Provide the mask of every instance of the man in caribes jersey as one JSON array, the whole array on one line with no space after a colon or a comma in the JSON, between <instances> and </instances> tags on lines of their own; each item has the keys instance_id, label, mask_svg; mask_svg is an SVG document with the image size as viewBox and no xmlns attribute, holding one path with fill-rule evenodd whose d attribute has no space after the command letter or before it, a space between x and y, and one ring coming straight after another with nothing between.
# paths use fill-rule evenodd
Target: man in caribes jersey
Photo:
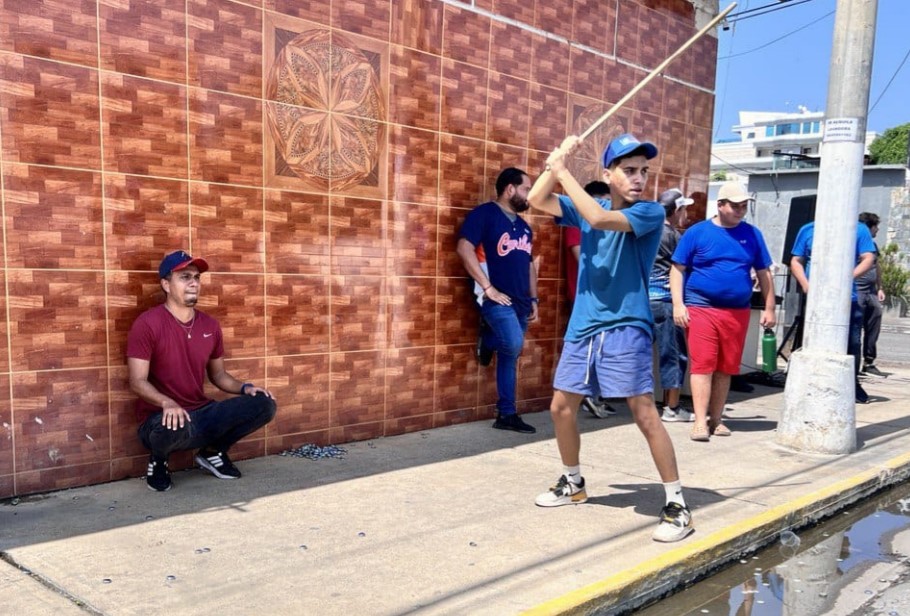
<instances>
[{"instance_id":1,"label":"man in caribes jersey","mask_svg":"<svg viewBox=\"0 0 910 616\"><path fill-rule=\"evenodd\" d=\"M481 338L478 355L482 365L489 365L494 352L497 356L496 375L498 398L494 428L533 434L537 430L522 420L517 413L516 404L517 364L529 322L536 320L538 315L537 275L532 256L532 229L519 214L528 209L527 195L531 185L528 175L517 168L507 168L500 173L496 182L497 199L475 207L467 216L462 226L457 252L477 287L482 318Z\"/></svg>"},{"instance_id":2,"label":"man in caribes jersey","mask_svg":"<svg viewBox=\"0 0 910 616\"><path fill-rule=\"evenodd\" d=\"M151 453L146 478L149 489L165 492L173 486L167 464L170 453L180 450L199 449L194 461L219 479L237 479L242 475L227 455L228 449L238 441L271 421L276 411L276 402L269 391L237 379L225 370L222 332L218 321L195 308L201 289L201 274L209 269L208 262L178 250L166 256L159 266L160 284L166 295L165 302L140 314L128 334L127 353L130 389L139 397L136 411L139 422L139 438ZM235 396L224 400L211 400L204 393L205 377L219 389Z\"/></svg>"}]
</instances>

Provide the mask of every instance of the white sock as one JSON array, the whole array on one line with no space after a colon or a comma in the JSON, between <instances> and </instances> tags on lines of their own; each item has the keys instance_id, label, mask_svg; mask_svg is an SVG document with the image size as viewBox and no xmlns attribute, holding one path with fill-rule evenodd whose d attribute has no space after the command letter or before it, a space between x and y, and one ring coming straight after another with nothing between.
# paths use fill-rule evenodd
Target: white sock
<instances>
[{"instance_id":1,"label":"white sock","mask_svg":"<svg viewBox=\"0 0 910 616\"><path fill-rule=\"evenodd\" d=\"M582 479L580 472L580 464L575 466L564 466L564 473L573 484L578 485L581 483Z\"/></svg>"},{"instance_id":2,"label":"white sock","mask_svg":"<svg viewBox=\"0 0 910 616\"><path fill-rule=\"evenodd\" d=\"M682 493L681 481L677 480L678 481L665 483L663 485L665 489L666 497L666 505L674 502L678 503L684 507L686 506Z\"/></svg>"}]
</instances>

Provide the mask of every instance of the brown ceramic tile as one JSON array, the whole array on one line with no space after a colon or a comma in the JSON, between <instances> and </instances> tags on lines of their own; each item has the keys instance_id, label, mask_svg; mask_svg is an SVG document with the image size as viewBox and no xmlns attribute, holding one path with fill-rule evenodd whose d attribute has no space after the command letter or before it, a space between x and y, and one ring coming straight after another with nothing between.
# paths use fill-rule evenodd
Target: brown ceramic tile
<instances>
[{"instance_id":1,"label":"brown ceramic tile","mask_svg":"<svg viewBox=\"0 0 910 616\"><path fill-rule=\"evenodd\" d=\"M266 361L264 357L225 358L225 370L242 382L251 382L261 387L268 389L268 384L266 380ZM204 383L204 393L210 399L219 401L234 398L236 394L227 393L216 387L210 380L206 379ZM258 438L262 438L267 427L263 427L243 438L241 442ZM225 348L230 342L225 337Z\"/></svg>"},{"instance_id":2,"label":"brown ceramic tile","mask_svg":"<svg viewBox=\"0 0 910 616\"><path fill-rule=\"evenodd\" d=\"M535 2L528 2L525 0L494 0L493 5L493 11L497 14L517 21L529 25L534 25L535 7Z\"/></svg>"},{"instance_id":3,"label":"brown ceramic tile","mask_svg":"<svg viewBox=\"0 0 910 616\"><path fill-rule=\"evenodd\" d=\"M533 175L528 169L528 152L526 148L518 146L505 145L488 141L486 145L485 160L485 170L484 175L490 187L489 192L489 199L495 198L495 181L501 171L508 167L515 167L523 170Z\"/></svg>"},{"instance_id":4,"label":"brown ceramic tile","mask_svg":"<svg viewBox=\"0 0 910 616\"><path fill-rule=\"evenodd\" d=\"M567 43L554 39L547 38L537 34L528 33L532 43L531 62L531 81L541 85L550 87L565 91L568 87L569 82L570 49Z\"/></svg>"},{"instance_id":5,"label":"brown ceramic tile","mask_svg":"<svg viewBox=\"0 0 910 616\"><path fill-rule=\"evenodd\" d=\"M9 267L30 268L89 269L96 270L104 268L103 251L101 193L101 177L99 173L10 164L4 168L7 263Z\"/></svg>"},{"instance_id":6,"label":"brown ceramic tile","mask_svg":"<svg viewBox=\"0 0 910 616\"><path fill-rule=\"evenodd\" d=\"M388 41L390 28L390 12L391 0L346 0L342 2L332 2L332 26L341 30L366 36L383 41Z\"/></svg>"},{"instance_id":7,"label":"brown ceramic tile","mask_svg":"<svg viewBox=\"0 0 910 616\"><path fill-rule=\"evenodd\" d=\"M289 16L305 19L320 24L329 25L331 18L330 3L323 0L265 0L263 4L265 9Z\"/></svg>"},{"instance_id":8,"label":"brown ceramic tile","mask_svg":"<svg viewBox=\"0 0 910 616\"><path fill-rule=\"evenodd\" d=\"M328 354L286 357L270 357L268 361L268 386L278 403L278 411L274 420L268 425L269 437L303 433L328 429L330 424L330 378Z\"/></svg>"},{"instance_id":9,"label":"brown ceramic tile","mask_svg":"<svg viewBox=\"0 0 910 616\"><path fill-rule=\"evenodd\" d=\"M477 414L477 408L460 409L446 412L438 412L433 415L434 421L433 427L436 428L476 421L478 419Z\"/></svg>"},{"instance_id":10,"label":"brown ceramic tile","mask_svg":"<svg viewBox=\"0 0 910 616\"><path fill-rule=\"evenodd\" d=\"M497 73L491 73L488 102L488 116L487 137L488 141L516 146L522 148L526 148L528 143L529 119L528 105L529 83L521 80Z\"/></svg>"},{"instance_id":11,"label":"brown ceramic tile","mask_svg":"<svg viewBox=\"0 0 910 616\"><path fill-rule=\"evenodd\" d=\"M456 278L439 278L437 286L437 311L436 344L472 344L476 342L479 313L467 274Z\"/></svg>"},{"instance_id":12,"label":"brown ceramic tile","mask_svg":"<svg viewBox=\"0 0 910 616\"><path fill-rule=\"evenodd\" d=\"M147 463L148 452L142 444L137 433L139 425L136 415L138 396L129 389L129 375L127 367L122 365L110 367L110 411L111 459L139 456L144 457Z\"/></svg>"},{"instance_id":13,"label":"brown ceramic tile","mask_svg":"<svg viewBox=\"0 0 910 616\"><path fill-rule=\"evenodd\" d=\"M380 351L333 353L331 357L331 399L332 409L331 420L332 426L350 426L383 421L385 410L385 353Z\"/></svg>"},{"instance_id":14,"label":"brown ceramic tile","mask_svg":"<svg viewBox=\"0 0 910 616\"><path fill-rule=\"evenodd\" d=\"M266 351L268 356L298 355L304 353L327 353L329 346L329 301L327 280L323 276L269 275L267 279L266 298L267 347Z\"/></svg>"},{"instance_id":15,"label":"brown ceramic tile","mask_svg":"<svg viewBox=\"0 0 910 616\"><path fill-rule=\"evenodd\" d=\"M461 409L472 409L476 408L478 401L477 393L479 380L477 362L474 356L474 344L458 345L445 344L436 347L435 373L436 393L436 407L438 414ZM476 323L473 330L476 337Z\"/></svg>"},{"instance_id":16,"label":"brown ceramic tile","mask_svg":"<svg viewBox=\"0 0 910 616\"><path fill-rule=\"evenodd\" d=\"M380 421L367 423L337 427L330 430L330 439L332 443L359 441L363 441L381 437L385 435L384 422Z\"/></svg>"},{"instance_id":17,"label":"brown ceramic tile","mask_svg":"<svg viewBox=\"0 0 910 616\"><path fill-rule=\"evenodd\" d=\"M555 352L556 340L527 340L519 360L517 388L517 399L522 401L533 400L544 400L548 403L553 393L553 380L556 362ZM528 407L519 407L523 411L528 411ZM533 410L542 410L538 407Z\"/></svg>"},{"instance_id":18,"label":"brown ceramic tile","mask_svg":"<svg viewBox=\"0 0 910 616\"><path fill-rule=\"evenodd\" d=\"M613 55L613 47L616 18L616 8L614 3L601 0L574 0L573 9L573 29L572 38L581 44ZM619 4L623 5L632 0L622 0ZM620 18L619 31L623 30L623 24Z\"/></svg>"},{"instance_id":19,"label":"brown ceramic tile","mask_svg":"<svg viewBox=\"0 0 910 616\"><path fill-rule=\"evenodd\" d=\"M400 349L410 347L428 347L435 344L436 315L436 278L420 278L390 277L388 283L388 325L390 344L392 348Z\"/></svg>"},{"instance_id":20,"label":"brown ceramic tile","mask_svg":"<svg viewBox=\"0 0 910 616\"><path fill-rule=\"evenodd\" d=\"M82 368L107 365L104 324L105 310L104 277L102 273L77 271L8 270L8 284L11 351L11 367L15 371Z\"/></svg>"},{"instance_id":21,"label":"brown ceramic tile","mask_svg":"<svg viewBox=\"0 0 910 616\"><path fill-rule=\"evenodd\" d=\"M443 36L443 58L466 62L485 69L489 67L489 56L491 21L490 17L447 4L444 9Z\"/></svg>"},{"instance_id":22,"label":"brown ceramic tile","mask_svg":"<svg viewBox=\"0 0 910 616\"><path fill-rule=\"evenodd\" d=\"M329 271L331 238L329 234L329 215L328 198L323 195L300 193L288 191L265 190L265 219L266 271L278 273L327 275Z\"/></svg>"},{"instance_id":23,"label":"brown ceramic tile","mask_svg":"<svg viewBox=\"0 0 910 616\"><path fill-rule=\"evenodd\" d=\"M491 53L490 66L491 70L526 81L531 78L532 53L531 37L530 33L514 25L498 21L492 21L492 40L496 42L491 47Z\"/></svg>"},{"instance_id":24,"label":"brown ceramic tile","mask_svg":"<svg viewBox=\"0 0 910 616\"><path fill-rule=\"evenodd\" d=\"M391 42L437 55L442 54L442 31L444 4L439 2L427 2L423 0L392 0L391 9Z\"/></svg>"},{"instance_id":25,"label":"brown ceramic tile","mask_svg":"<svg viewBox=\"0 0 910 616\"><path fill-rule=\"evenodd\" d=\"M533 234L533 255L538 264L538 276L542 279L558 279L561 274L561 228L555 224L550 216L526 216L524 216L532 228Z\"/></svg>"},{"instance_id":26,"label":"brown ceramic tile","mask_svg":"<svg viewBox=\"0 0 910 616\"><path fill-rule=\"evenodd\" d=\"M17 473L107 461L110 454L109 417L107 387L107 368L96 369L53 372L26 372L13 375L13 398L16 404L15 433L15 452Z\"/></svg>"},{"instance_id":27,"label":"brown ceramic tile","mask_svg":"<svg viewBox=\"0 0 910 616\"><path fill-rule=\"evenodd\" d=\"M195 86L258 98L262 97L262 11L228 0L188 0L187 5L189 46L188 67L189 84Z\"/></svg>"},{"instance_id":28,"label":"brown ceramic tile","mask_svg":"<svg viewBox=\"0 0 910 616\"><path fill-rule=\"evenodd\" d=\"M616 32L616 57L635 64L639 64L641 41L640 37L641 27L641 14L644 10L639 3L633 0L624 0L618 3L618 14Z\"/></svg>"},{"instance_id":29,"label":"brown ceramic tile","mask_svg":"<svg viewBox=\"0 0 910 616\"><path fill-rule=\"evenodd\" d=\"M336 276L332 278L331 301L332 326L331 331L331 348L333 352L342 351L365 351L385 348L386 334L385 308L384 304L385 288L384 278L356 276Z\"/></svg>"},{"instance_id":30,"label":"brown ceramic tile","mask_svg":"<svg viewBox=\"0 0 910 616\"><path fill-rule=\"evenodd\" d=\"M386 395L387 419L398 419L431 414L436 410L433 389L435 347L390 350L387 359L386 384Z\"/></svg>"},{"instance_id":31,"label":"brown ceramic tile","mask_svg":"<svg viewBox=\"0 0 910 616\"><path fill-rule=\"evenodd\" d=\"M486 125L488 82L488 70L449 60L443 60L443 67L441 119L440 129L444 132L480 139L484 139L486 135Z\"/></svg>"},{"instance_id":32,"label":"brown ceramic tile","mask_svg":"<svg viewBox=\"0 0 910 616\"><path fill-rule=\"evenodd\" d=\"M4 373L0 373L0 477L5 476L12 476L14 469L13 435L14 429L11 412L10 393L10 382L9 375ZM432 356L429 363L432 367ZM0 480L0 485L2 485L2 480Z\"/></svg>"},{"instance_id":33,"label":"brown ceramic tile","mask_svg":"<svg viewBox=\"0 0 910 616\"><path fill-rule=\"evenodd\" d=\"M436 276L437 240L437 208L430 206L389 202L387 211L386 230L388 237L388 250L387 269L390 274L401 276Z\"/></svg>"},{"instance_id":34,"label":"brown ceramic tile","mask_svg":"<svg viewBox=\"0 0 910 616\"><path fill-rule=\"evenodd\" d=\"M556 279L539 279L538 284L538 289L537 293L540 300L538 307L539 319L530 324L526 336L526 340L553 340L564 335L565 329L558 328L558 310L565 296L560 294L560 281Z\"/></svg>"},{"instance_id":35,"label":"brown ceramic tile","mask_svg":"<svg viewBox=\"0 0 910 616\"><path fill-rule=\"evenodd\" d=\"M333 194L343 194L378 199L385 198L389 180L388 176L389 150L386 145L386 134L392 132L394 136L395 128L389 129L386 124L359 117L334 114L332 118L333 139L340 145L331 149L330 169L331 167L330 190Z\"/></svg>"},{"instance_id":36,"label":"brown ceramic tile","mask_svg":"<svg viewBox=\"0 0 910 616\"><path fill-rule=\"evenodd\" d=\"M437 130L439 125L440 105L441 60L436 56L398 46L392 46L390 57L390 103L389 118L391 122L431 130Z\"/></svg>"},{"instance_id":37,"label":"brown ceramic tile","mask_svg":"<svg viewBox=\"0 0 910 616\"><path fill-rule=\"evenodd\" d=\"M604 96L605 102L616 103L621 99L636 85L646 76L646 73L637 70L621 62L606 59L604 68L605 80L605 87ZM635 100L634 96L631 100L633 104Z\"/></svg>"},{"instance_id":38,"label":"brown ceramic tile","mask_svg":"<svg viewBox=\"0 0 910 616\"><path fill-rule=\"evenodd\" d=\"M687 145L688 149L686 158L688 167L685 174L693 180L696 175L706 177L710 172L711 128L699 128L692 125L688 126ZM702 190L706 191L708 187L703 187Z\"/></svg>"},{"instance_id":39,"label":"brown ceramic tile","mask_svg":"<svg viewBox=\"0 0 910 616\"><path fill-rule=\"evenodd\" d=\"M643 7L640 10L639 51L639 63L646 68L652 69L665 60L669 54L667 48L668 26L668 18L666 14L662 14L656 10Z\"/></svg>"},{"instance_id":40,"label":"brown ceramic tile","mask_svg":"<svg viewBox=\"0 0 910 616\"><path fill-rule=\"evenodd\" d=\"M711 36L704 36L695 43L689 51L695 56L692 66L693 73L692 80L695 85L712 90L715 88L716 71L716 64L718 45L717 39Z\"/></svg>"},{"instance_id":41,"label":"brown ceramic tile","mask_svg":"<svg viewBox=\"0 0 910 616\"><path fill-rule=\"evenodd\" d=\"M56 0L1 0L0 5L0 49L26 55L44 57L52 60L83 65L97 67L96 18L95 2L60 2Z\"/></svg>"},{"instance_id":42,"label":"brown ceramic tile","mask_svg":"<svg viewBox=\"0 0 910 616\"><path fill-rule=\"evenodd\" d=\"M572 22L571 17L573 13L573 0L550 0L547 2L535 2L535 19L534 24L536 28L543 30L564 38L572 39Z\"/></svg>"},{"instance_id":43,"label":"brown ceramic tile","mask_svg":"<svg viewBox=\"0 0 910 616\"><path fill-rule=\"evenodd\" d=\"M190 192L193 250L208 261L214 271L260 273L264 272L263 219L263 192L259 189L203 183L192 183Z\"/></svg>"},{"instance_id":44,"label":"brown ceramic tile","mask_svg":"<svg viewBox=\"0 0 910 616\"><path fill-rule=\"evenodd\" d=\"M487 181L483 176L484 172L485 142L483 141L446 134L441 134L440 139L440 163L438 176L439 184L439 205L444 206L466 208L479 204L484 199Z\"/></svg>"},{"instance_id":45,"label":"brown ceramic tile","mask_svg":"<svg viewBox=\"0 0 910 616\"><path fill-rule=\"evenodd\" d=\"M670 120L688 122L689 105L687 99L689 88L676 82L668 80L664 80L664 95L662 116Z\"/></svg>"},{"instance_id":46,"label":"brown ceramic tile","mask_svg":"<svg viewBox=\"0 0 910 616\"><path fill-rule=\"evenodd\" d=\"M493 4L494 0L472 0L475 7L483 10L493 12Z\"/></svg>"},{"instance_id":47,"label":"brown ceramic tile","mask_svg":"<svg viewBox=\"0 0 910 616\"><path fill-rule=\"evenodd\" d=\"M605 88L604 84L605 66L605 60L602 56L577 48L572 48L570 54L570 90L575 93L600 100L604 95Z\"/></svg>"},{"instance_id":48,"label":"brown ceramic tile","mask_svg":"<svg viewBox=\"0 0 910 616\"><path fill-rule=\"evenodd\" d=\"M264 277L258 276L219 273L217 262L209 261L212 271L203 276L203 284L197 308L219 320L224 336L225 357L227 360L240 358L263 357L265 353Z\"/></svg>"},{"instance_id":49,"label":"brown ceramic tile","mask_svg":"<svg viewBox=\"0 0 910 616\"><path fill-rule=\"evenodd\" d=\"M266 439L266 451L267 455L275 455L298 447L304 444L310 443L323 446L340 442L333 438L333 430L327 429L310 432L287 435L273 435L269 434ZM295 463L292 459L289 463Z\"/></svg>"},{"instance_id":50,"label":"brown ceramic tile","mask_svg":"<svg viewBox=\"0 0 910 616\"><path fill-rule=\"evenodd\" d=\"M0 348L0 374L10 372L9 353L7 348ZM5 318L0 321L0 340L6 339L8 333L9 323ZM0 308L3 312L1 314L6 314L7 304L6 294L0 294ZM6 276L5 272L0 275L0 283L5 290ZM0 400L2 400L3 393L0 389ZM2 431L0 431L0 438L2 438ZM4 474L1 469L0 474ZM0 384L1 389L3 384Z\"/></svg>"},{"instance_id":51,"label":"brown ceramic tile","mask_svg":"<svg viewBox=\"0 0 910 616\"><path fill-rule=\"evenodd\" d=\"M383 228L386 215L387 202L345 197L332 197L331 202L330 227L331 247L331 272L339 274L361 276L383 276L386 271L386 250L387 242Z\"/></svg>"},{"instance_id":52,"label":"brown ceramic tile","mask_svg":"<svg viewBox=\"0 0 910 616\"><path fill-rule=\"evenodd\" d=\"M390 197L396 201L436 205L438 200L438 186L435 178L439 163L439 134L405 127L391 126L389 138L389 186Z\"/></svg>"},{"instance_id":53,"label":"brown ceramic tile","mask_svg":"<svg viewBox=\"0 0 910 616\"><path fill-rule=\"evenodd\" d=\"M262 186L262 106L261 101L199 89L191 89L189 102L190 114L190 167L192 179L216 182Z\"/></svg>"},{"instance_id":54,"label":"brown ceramic tile","mask_svg":"<svg viewBox=\"0 0 910 616\"><path fill-rule=\"evenodd\" d=\"M654 79L636 94L631 101L632 108L655 115L660 115L663 107L664 91L664 84L662 79Z\"/></svg>"},{"instance_id":55,"label":"brown ceramic tile","mask_svg":"<svg viewBox=\"0 0 910 616\"><path fill-rule=\"evenodd\" d=\"M547 87L532 84L530 90L529 148L549 152L560 145L567 133L567 97L566 92Z\"/></svg>"},{"instance_id":56,"label":"brown ceramic tile","mask_svg":"<svg viewBox=\"0 0 910 616\"><path fill-rule=\"evenodd\" d=\"M146 473L148 461L148 454L144 453L129 457L112 458L110 465L110 481L116 481L124 479L144 477Z\"/></svg>"},{"instance_id":57,"label":"brown ceramic tile","mask_svg":"<svg viewBox=\"0 0 910 616\"><path fill-rule=\"evenodd\" d=\"M434 427L434 415L430 414L388 419L384 422L384 436L391 436L428 430Z\"/></svg>"},{"instance_id":58,"label":"brown ceramic tile","mask_svg":"<svg viewBox=\"0 0 910 616\"><path fill-rule=\"evenodd\" d=\"M128 333L135 319L143 312L163 302L166 296L161 288L156 265L155 272L135 272L113 271L107 273L108 322L108 335L109 361L112 366L124 366L126 362L126 342ZM207 276L202 281L206 282Z\"/></svg>"},{"instance_id":59,"label":"brown ceramic tile","mask_svg":"<svg viewBox=\"0 0 910 616\"><path fill-rule=\"evenodd\" d=\"M186 0L98 0L101 65L101 69L183 84L187 78L186 53Z\"/></svg>"},{"instance_id":60,"label":"brown ceramic tile","mask_svg":"<svg viewBox=\"0 0 910 616\"><path fill-rule=\"evenodd\" d=\"M180 86L124 75L107 73L102 75L102 117L105 171L180 178L187 178L187 127L185 89Z\"/></svg>"},{"instance_id":61,"label":"brown ceramic tile","mask_svg":"<svg viewBox=\"0 0 910 616\"><path fill-rule=\"evenodd\" d=\"M659 116L651 113L641 112L633 112L632 119L631 132L636 135L639 139L653 142L661 145L665 144L665 139L662 133L662 129ZM655 168L663 165L662 152L658 146L659 153L657 158L650 161L651 172L654 172Z\"/></svg>"},{"instance_id":62,"label":"brown ceramic tile","mask_svg":"<svg viewBox=\"0 0 910 616\"><path fill-rule=\"evenodd\" d=\"M100 150L100 123L98 93L98 72L90 69L27 57L5 54L0 56L0 130L3 134L3 158L8 161L96 169L101 169Z\"/></svg>"},{"instance_id":63,"label":"brown ceramic tile","mask_svg":"<svg viewBox=\"0 0 910 616\"><path fill-rule=\"evenodd\" d=\"M21 495L61 490L79 486L98 484L110 481L110 465L108 461L103 462L53 468L36 471L19 472L16 476L16 494Z\"/></svg>"},{"instance_id":64,"label":"brown ceramic tile","mask_svg":"<svg viewBox=\"0 0 910 616\"><path fill-rule=\"evenodd\" d=\"M668 55L679 49L696 31L692 20L671 19L668 25L667 40ZM667 75L686 81L691 83L693 68L690 63L699 61L693 47L669 65L666 70Z\"/></svg>"},{"instance_id":65,"label":"brown ceramic tile","mask_svg":"<svg viewBox=\"0 0 910 616\"><path fill-rule=\"evenodd\" d=\"M661 168L663 172L679 176L686 171L687 143L687 127L684 123L670 120L662 120L661 126L660 145ZM662 186L657 189L664 189Z\"/></svg>"},{"instance_id":66,"label":"brown ceramic tile","mask_svg":"<svg viewBox=\"0 0 910 616\"><path fill-rule=\"evenodd\" d=\"M458 208L441 208L439 212L437 242L437 267L438 275L451 278L464 277L467 285L467 274L461 261L456 251L460 230L465 217L470 210Z\"/></svg>"},{"instance_id":67,"label":"brown ceramic tile","mask_svg":"<svg viewBox=\"0 0 910 616\"><path fill-rule=\"evenodd\" d=\"M106 174L104 178L105 206L106 219L105 225L107 268L117 270L131 270L156 271L161 259L168 253L181 247L189 247L189 186L187 182L164 179L114 174Z\"/></svg>"},{"instance_id":68,"label":"brown ceramic tile","mask_svg":"<svg viewBox=\"0 0 910 616\"><path fill-rule=\"evenodd\" d=\"M688 123L700 128L712 129L713 125L713 118L715 99L713 94L689 88L688 90L689 94L689 114ZM679 118L681 121L685 118Z\"/></svg>"}]
</instances>

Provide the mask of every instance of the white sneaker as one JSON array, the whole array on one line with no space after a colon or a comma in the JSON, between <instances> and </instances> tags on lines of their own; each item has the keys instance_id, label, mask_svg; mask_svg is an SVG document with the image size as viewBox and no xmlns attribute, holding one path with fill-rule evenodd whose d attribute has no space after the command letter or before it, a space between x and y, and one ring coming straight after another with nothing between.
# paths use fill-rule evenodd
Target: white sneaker
<instances>
[{"instance_id":1,"label":"white sneaker","mask_svg":"<svg viewBox=\"0 0 910 616\"><path fill-rule=\"evenodd\" d=\"M683 539L695 531L690 510L678 503L672 502L663 508L658 526L655 530L652 536L653 540L660 542L675 542Z\"/></svg>"},{"instance_id":2,"label":"white sneaker","mask_svg":"<svg viewBox=\"0 0 910 616\"><path fill-rule=\"evenodd\" d=\"M694 413L680 406L675 409L673 409L665 405L662 410L661 420L665 422L694 422L695 418Z\"/></svg>"},{"instance_id":3,"label":"white sneaker","mask_svg":"<svg viewBox=\"0 0 910 616\"><path fill-rule=\"evenodd\" d=\"M580 484L576 484L570 481L566 475L562 475L559 479L556 485L546 492L538 496L535 501L537 506L546 507L553 507L572 504L578 504L586 502L587 498L584 481L583 477Z\"/></svg>"}]
</instances>

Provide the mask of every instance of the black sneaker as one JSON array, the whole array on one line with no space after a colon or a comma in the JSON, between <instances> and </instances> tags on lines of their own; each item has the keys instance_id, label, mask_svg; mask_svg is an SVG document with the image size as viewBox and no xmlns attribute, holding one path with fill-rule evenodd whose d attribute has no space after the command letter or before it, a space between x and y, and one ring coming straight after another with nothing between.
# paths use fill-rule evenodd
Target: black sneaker
<instances>
[{"instance_id":1,"label":"black sneaker","mask_svg":"<svg viewBox=\"0 0 910 616\"><path fill-rule=\"evenodd\" d=\"M201 449L194 458L198 465L220 479L236 479L241 477L241 473L231 461L225 452L203 452Z\"/></svg>"},{"instance_id":2,"label":"black sneaker","mask_svg":"<svg viewBox=\"0 0 910 616\"><path fill-rule=\"evenodd\" d=\"M490 365L493 358L494 350L484 345L483 342L485 331L489 328L485 321L482 319L480 320L479 331L475 353L477 360L480 365L485 367Z\"/></svg>"},{"instance_id":3,"label":"black sneaker","mask_svg":"<svg viewBox=\"0 0 910 616\"><path fill-rule=\"evenodd\" d=\"M522 420L518 414L511 414L509 415L498 415L493 425L493 429L509 430L529 434L536 433L536 429Z\"/></svg>"},{"instance_id":4,"label":"black sneaker","mask_svg":"<svg viewBox=\"0 0 910 616\"><path fill-rule=\"evenodd\" d=\"M863 404L867 404L869 401L869 395L865 391L861 385L857 382L855 385L855 399L856 403Z\"/></svg>"},{"instance_id":5,"label":"black sneaker","mask_svg":"<svg viewBox=\"0 0 910 616\"><path fill-rule=\"evenodd\" d=\"M147 487L151 490L162 492L170 490L172 486L172 482L168 468L168 464L166 459L160 459L152 456L149 460L146 477L147 483Z\"/></svg>"},{"instance_id":6,"label":"black sneaker","mask_svg":"<svg viewBox=\"0 0 910 616\"><path fill-rule=\"evenodd\" d=\"M887 375L879 369L873 364L869 363L864 366L863 371L865 374L883 377Z\"/></svg>"}]
</instances>

